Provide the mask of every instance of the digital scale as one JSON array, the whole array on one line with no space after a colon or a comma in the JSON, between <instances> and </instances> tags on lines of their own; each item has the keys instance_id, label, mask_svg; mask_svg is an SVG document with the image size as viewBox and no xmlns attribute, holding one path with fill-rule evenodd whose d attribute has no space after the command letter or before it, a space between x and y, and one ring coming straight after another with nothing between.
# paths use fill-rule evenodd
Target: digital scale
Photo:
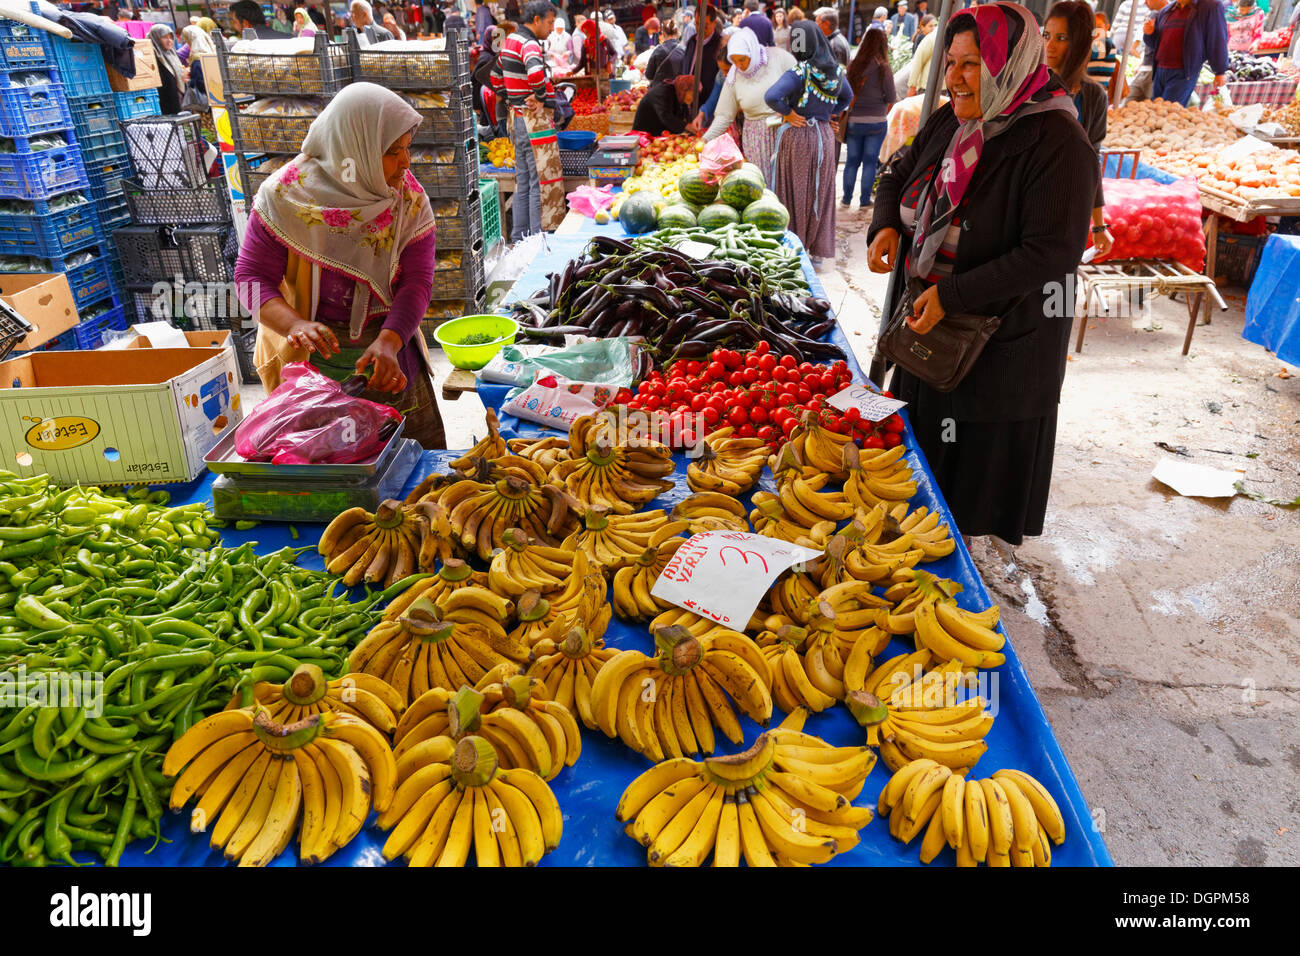
<instances>
[{"instance_id":1,"label":"digital scale","mask_svg":"<svg viewBox=\"0 0 1300 956\"><path fill-rule=\"evenodd\" d=\"M402 490L424 451L417 441L402 437L404 420L377 456L366 463L280 465L243 459L234 449L234 429L205 456L207 467L219 475L212 486L213 512L223 520L329 521L346 509L358 506L373 512L383 500L402 498Z\"/></svg>"},{"instance_id":2,"label":"digital scale","mask_svg":"<svg viewBox=\"0 0 1300 956\"><path fill-rule=\"evenodd\" d=\"M588 158L588 173L591 180L597 183L620 183L629 177L639 162L639 154L640 142L639 137L628 135L612 135L600 138L595 149Z\"/></svg>"}]
</instances>

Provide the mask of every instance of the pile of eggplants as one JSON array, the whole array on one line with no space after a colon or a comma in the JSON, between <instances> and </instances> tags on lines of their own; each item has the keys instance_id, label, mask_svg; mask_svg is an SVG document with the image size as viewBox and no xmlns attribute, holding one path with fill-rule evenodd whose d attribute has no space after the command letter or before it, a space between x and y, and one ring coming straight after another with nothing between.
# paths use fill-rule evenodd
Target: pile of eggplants
<instances>
[{"instance_id":1,"label":"pile of eggplants","mask_svg":"<svg viewBox=\"0 0 1300 956\"><path fill-rule=\"evenodd\" d=\"M835 324L829 301L768 289L759 273L743 263L693 259L673 249L639 249L615 237L594 237L583 256L569 262L563 272L550 274L548 287L513 306L512 317L520 323L522 338L545 341L576 333L599 337L642 336L655 363L662 368L678 358L701 359L717 348L747 349L764 340L776 356L789 354L804 362L847 358L841 348L823 339Z\"/></svg>"}]
</instances>

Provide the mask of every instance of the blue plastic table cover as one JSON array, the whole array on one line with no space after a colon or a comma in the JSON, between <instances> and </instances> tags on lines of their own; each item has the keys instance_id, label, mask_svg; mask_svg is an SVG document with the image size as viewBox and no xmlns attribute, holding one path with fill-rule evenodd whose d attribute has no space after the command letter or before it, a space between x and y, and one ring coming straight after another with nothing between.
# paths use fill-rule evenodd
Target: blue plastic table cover
<instances>
[{"instance_id":1,"label":"blue plastic table cover","mask_svg":"<svg viewBox=\"0 0 1300 956\"><path fill-rule=\"evenodd\" d=\"M1300 236L1275 234L1267 240L1248 293L1242 337L1275 353L1280 360L1300 365Z\"/></svg>"},{"instance_id":2,"label":"blue plastic table cover","mask_svg":"<svg viewBox=\"0 0 1300 956\"><path fill-rule=\"evenodd\" d=\"M1001 768L1018 768L1038 778L1056 798L1067 824L1065 844L1053 848L1053 866L1113 866L1101 835L1094 829L1090 810L1010 641L1003 667L982 673L981 693L990 700L996 719L986 740L989 749L972 771L972 779L986 777ZM598 731L583 728L581 758L550 782L564 814L563 838L557 850L543 858L542 866L634 866L646 864L646 849L626 835L612 813L626 785L651 766L651 761ZM911 504L938 510L951 527L958 546L952 556L921 566L929 572L958 581L964 589L957 599L962 606L978 610L992 603L932 475L909 430L906 436L907 457L919 489ZM206 836L188 832L189 808L165 820L165 842L148 854L149 840L129 845L122 865L222 866L224 858L209 848ZM907 847L890 837L887 820L876 819L860 832L861 842L852 850L835 857L828 866L919 866L919 836ZM249 532L224 531L228 547L255 539L259 553L317 541L323 526L297 525L302 539L293 542L284 524L265 523ZM838 706L809 718L804 729L836 745L862 745L866 736L845 707ZM374 827L374 816L359 836L321 865L329 866L385 866L380 850L388 834ZM590 236L550 237L552 254L516 284L524 298L540 287L545 273L561 267ZM614 617L604 638L608 646L654 652L647 628L625 623ZM428 473L441 469L460 452L426 452L403 490L409 492ZM878 759L856 804L874 806L891 773ZM685 480L685 459L678 454L674 489L651 502L652 507L670 509L690 493ZM172 489L174 503L211 500L211 474L187 487ZM555 432L502 415L502 433L506 438ZM858 381L865 380L841 328L836 326L830 338L844 349ZM506 386L479 388L484 403L499 409ZM914 650L910 642L895 639L879 660ZM747 748L761 732L761 727L740 715ZM932 866L954 866L956 854L945 846ZM272 865L296 865L295 842ZM321 557L309 552L300 562L304 567L321 568ZM723 738L719 735L719 754L740 751ZM770 474L760 482L759 489L773 490ZM805 271L814 282L817 278L805 255ZM772 724L779 723L785 715L776 707Z\"/></svg>"}]
</instances>

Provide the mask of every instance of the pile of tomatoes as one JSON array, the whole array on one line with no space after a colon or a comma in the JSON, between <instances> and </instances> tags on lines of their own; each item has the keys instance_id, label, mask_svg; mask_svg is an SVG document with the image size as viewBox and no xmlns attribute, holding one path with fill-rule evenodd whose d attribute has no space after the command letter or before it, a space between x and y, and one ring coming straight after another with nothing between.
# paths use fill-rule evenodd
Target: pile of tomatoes
<instances>
[{"instance_id":1,"label":"pile of tomatoes","mask_svg":"<svg viewBox=\"0 0 1300 956\"><path fill-rule=\"evenodd\" d=\"M613 401L635 411L644 411L665 426L664 432L685 438L671 443L678 446L692 443L696 423L702 421L708 431L730 424L738 437L757 437L777 451L807 413L830 431L851 435L862 448L891 448L901 443L905 425L898 413L876 423L863 418L855 407L843 412L827 404L827 399L852 384L852 374L845 362L818 364L797 361L793 356L775 356L766 342L759 342L752 351L715 350L707 360L678 360L663 373L654 371L634 391L622 388Z\"/></svg>"}]
</instances>

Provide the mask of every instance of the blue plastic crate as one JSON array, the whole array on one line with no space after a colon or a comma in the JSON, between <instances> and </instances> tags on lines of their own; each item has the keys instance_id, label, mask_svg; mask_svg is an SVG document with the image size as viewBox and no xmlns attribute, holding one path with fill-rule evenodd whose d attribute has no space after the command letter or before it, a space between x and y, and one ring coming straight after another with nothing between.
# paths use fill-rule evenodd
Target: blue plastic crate
<instances>
[{"instance_id":1,"label":"blue plastic crate","mask_svg":"<svg viewBox=\"0 0 1300 956\"><path fill-rule=\"evenodd\" d=\"M124 332L128 325L125 316L125 307L114 297L109 300L113 306L108 311L90 319L84 320L70 330L75 336L76 348L82 350L93 350L102 345L105 331L110 329ZM93 304L97 306L105 304L101 302Z\"/></svg>"},{"instance_id":2,"label":"blue plastic crate","mask_svg":"<svg viewBox=\"0 0 1300 956\"><path fill-rule=\"evenodd\" d=\"M0 197L34 200L45 199L70 190L87 188L88 184L79 146L70 131L56 134L63 137L67 145L48 150L32 151L26 138L8 138L17 148L17 152L0 152Z\"/></svg>"},{"instance_id":3,"label":"blue plastic crate","mask_svg":"<svg viewBox=\"0 0 1300 956\"><path fill-rule=\"evenodd\" d=\"M69 108L72 115L73 124L79 140L94 135L120 131L118 125L118 117L112 95L99 94L93 96L68 98Z\"/></svg>"},{"instance_id":4,"label":"blue plastic crate","mask_svg":"<svg viewBox=\"0 0 1300 956\"><path fill-rule=\"evenodd\" d=\"M40 351L52 351L75 350L77 347L76 332L76 327L74 327L36 348Z\"/></svg>"},{"instance_id":5,"label":"blue plastic crate","mask_svg":"<svg viewBox=\"0 0 1300 956\"><path fill-rule=\"evenodd\" d=\"M122 133L116 129L106 132L94 134L87 137L78 136L83 162L89 172L92 168L96 169L107 163L123 162L128 160L126 143Z\"/></svg>"},{"instance_id":6,"label":"blue plastic crate","mask_svg":"<svg viewBox=\"0 0 1300 956\"><path fill-rule=\"evenodd\" d=\"M118 118L123 121L142 116L157 115L161 114L159 92L156 88L126 92L115 92L113 95Z\"/></svg>"},{"instance_id":7,"label":"blue plastic crate","mask_svg":"<svg viewBox=\"0 0 1300 956\"><path fill-rule=\"evenodd\" d=\"M86 201L70 208L51 211L48 201L31 202L31 212L0 214L0 255L34 256L43 258L60 257L87 247L104 244L100 233L101 216L98 208L86 193Z\"/></svg>"},{"instance_id":8,"label":"blue plastic crate","mask_svg":"<svg viewBox=\"0 0 1300 956\"><path fill-rule=\"evenodd\" d=\"M46 132L68 130L74 127L68 104L61 84L52 83L45 85L30 87L12 87L0 89L0 135L8 137L28 137Z\"/></svg>"},{"instance_id":9,"label":"blue plastic crate","mask_svg":"<svg viewBox=\"0 0 1300 956\"><path fill-rule=\"evenodd\" d=\"M92 197L96 202L110 201L114 203L124 201L123 190L123 181L132 177L132 168L128 158L125 153L111 156L102 161L87 164L86 170Z\"/></svg>"},{"instance_id":10,"label":"blue plastic crate","mask_svg":"<svg viewBox=\"0 0 1300 956\"><path fill-rule=\"evenodd\" d=\"M49 65L54 62L50 34L45 31L10 19L0 18L0 68L8 70L22 70Z\"/></svg>"},{"instance_id":11,"label":"blue plastic crate","mask_svg":"<svg viewBox=\"0 0 1300 956\"><path fill-rule=\"evenodd\" d=\"M104 198L95 201L101 229L106 238L110 235L113 230L130 224L131 220L128 206L123 192L119 191L107 194Z\"/></svg>"},{"instance_id":12,"label":"blue plastic crate","mask_svg":"<svg viewBox=\"0 0 1300 956\"><path fill-rule=\"evenodd\" d=\"M111 277L106 247L101 244L98 248L98 254L91 260L82 264L69 266L67 257L43 257L31 271L43 273L62 273L66 275L76 306L80 311L87 305L114 295L116 287ZM71 255L81 255L80 251Z\"/></svg>"},{"instance_id":13,"label":"blue plastic crate","mask_svg":"<svg viewBox=\"0 0 1300 956\"><path fill-rule=\"evenodd\" d=\"M99 45L52 36L49 41L53 48L54 59L68 95L76 97L111 93L105 62Z\"/></svg>"}]
</instances>

